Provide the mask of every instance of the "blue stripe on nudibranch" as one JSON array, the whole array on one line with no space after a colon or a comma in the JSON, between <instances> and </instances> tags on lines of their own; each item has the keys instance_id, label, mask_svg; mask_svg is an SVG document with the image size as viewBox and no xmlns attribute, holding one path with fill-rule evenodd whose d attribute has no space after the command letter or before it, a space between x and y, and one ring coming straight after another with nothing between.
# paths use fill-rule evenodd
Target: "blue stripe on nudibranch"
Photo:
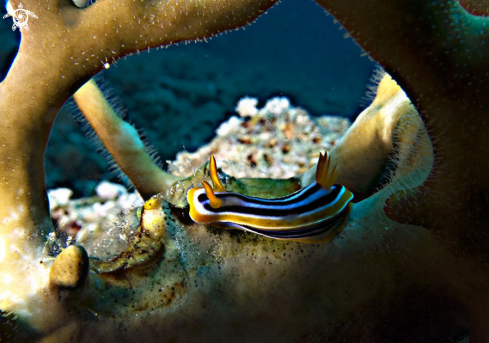
<instances>
[{"instance_id":1,"label":"blue stripe on nudibranch","mask_svg":"<svg viewBox=\"0 0 489 343\"><path fill-rule=\"evenodd\" d=\"M280 198L270 199L251 197L236 193L226 192L218 177L215 159L211 155L210 164L210 173L214 186L214 190L204 180L202 188L191 188L186 195L190 206L190 216L196 223L221 223L231 228L235 228L251 232L272 238L314 243L328 242L342 229L350 212L353 195L345 186L333 184L339 172L335 165L330 171L330 160L327 155L320 154L316 175L316 181L301 190Z\"/></svg>"}]
</instances>

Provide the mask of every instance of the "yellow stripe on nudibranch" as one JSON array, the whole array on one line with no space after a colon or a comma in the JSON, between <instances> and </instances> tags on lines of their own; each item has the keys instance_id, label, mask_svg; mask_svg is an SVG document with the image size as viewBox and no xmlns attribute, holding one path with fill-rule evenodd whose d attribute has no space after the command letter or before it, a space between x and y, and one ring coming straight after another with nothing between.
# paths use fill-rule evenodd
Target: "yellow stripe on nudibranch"
<instances>
[{"instance_id":1,"label":"yellow stripe on nudibranch","mask_svg":"<svg viewBox=\"0 0 489 343\"><path fill-rule=\"evenodd\" d=\"M190 206L190 216L195 222L203 224L214 223L222 223L228 227L244 230L272 238L313 243L329 242L344 226L350 213L353 194L343 186L334 184L338 175L339 170L335 164L331 170L331 162L326 152L319 157L316 175L316 181L310 185L296 192L281 198L267 199L246 196L238 193L227 192L218 177L215 159L211 155L210 162L210 174L214 189L206 181L202 182L204 187L191 188L186 196Z\"/></svg>"}]
</instances>

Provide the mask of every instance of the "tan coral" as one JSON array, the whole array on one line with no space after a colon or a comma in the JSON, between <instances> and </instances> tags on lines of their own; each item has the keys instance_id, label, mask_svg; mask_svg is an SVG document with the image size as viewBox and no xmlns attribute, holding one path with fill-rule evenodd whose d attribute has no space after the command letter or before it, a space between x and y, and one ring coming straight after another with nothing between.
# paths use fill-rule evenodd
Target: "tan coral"
<instances>
[{"instance_id":1,"label":"tan coral","mask_svg":"<svg viewBox=\"0 0 489 343\"><path fill-rule=\"evenodd\" d=\"M489 76L489 49L485 43L489 34L487 30L488 18L470 15L457 1L359 1L317 0L321 5L332 13L344 26L358 43L391 74L407 93L420 113L434 147L434 164L429 177L417 189L401 191L390 197L386 207L389 217L397 221L422 226L435 236L440 245L446 248L445 254L458 257L466 270L471 273L459 290L459 301L463 303L469 314L471 338L476 341L488 341L485 323L489 318L488 308L489 300L481 285L489 281L486 264L487 254L489 211L487 196L489 192L488 163L487 113L489 108L489 100L486 95ZM457 283L454 279L449 285L454 289ZM485 2L469 1L473 4L482 4Z\"/></svg>"},{"instance_id":2,"label":"tan coral","mask_svg":"<svg viewBox=\"0 0 489 343\"><path fill-rule=\"evenodd\" d=\"M164 171L155 164L152 159L146 151L143 143L140 139L136 129L118 116L104 97L102 92L98 87L95 80L91 79L78 90L73 96L73 98L81 112L87 120L111 155L127 177L135 182L134 186L146 201L152 196L161 192L165 192L174 183L180 179Z\"/></svg>"},{"instance_id":3,"label":"tan coral","mask_svg":"<svg viewBox=\"0 0 489 343\"><path fill-rule=\"evenodd\" d=\"M43 157L49 134L56 115L63 104L73 92L104 67L105 60L111 62L127 54L186 40L204 39L212 35L247 24L272 5L273 1L238 0L230 2L210 0L196 2L120 1L101 1L81 10L68 0L41 2L25 0L22 5L39 17L30 21L30 31L23 31L19 52L6 78L0 85L0 116L2 121L0 139L0 156L1 174L0 191L2 198L0 205L1 228L0 247L0 274L4 275L0 282L0 307L5 310L13 309L17 312L29 313L28 323L40 330L51 330L53 322L38 312L44 306L38 306L37 300L27 301L41 297L47 284L49 269L41 260L46 235L52 231L44 183ZM15 10L21 2L14 0L10 3ZM242 10L234 12L239 6Z\"/></svg>"},{"instance_id":4,"label":"tan coral","mask_svg":"<svg viewBox=\"0 0 489 343\"><path fill-rule=\"evenodd\" d=\"M386 180L388 164L395 152L395 142L393 136L401 118L412 117L418 117L416 110L404 92L387 73L381 79L376 90L376 95L371 105L363 111L341 139L334 147L331 152L332 162L338 164L340 171L337 182L345 186L355 193L357 201L373 194ZM303 184L307 185L312 183L317 169L313 168L302 177ZM396 165L392 163L391 168Z\"/></svg>"},{"instance_id":5,"label":"tan coral","mask_svg":"<svg viewBox=\"0 0 489 343\"><path fill-rule=\"evenodd\" d=\"M488 175L486 125L488 72L486 18L470 16L454 1L317 0L334 15L373 58L377 59L405 90L419 111L433 143L429 145L420 121L409 115L399 120L392 131L394 112L385 118L396 142L391 160L407 169L392 168L386 187L354 205L347 226L330 244L320 245L279 242L244 233L191 224L184 209L165 207L165 257L148 266L102 275L103 284L97 287L90 276L85 297L73 302L61 302L46 292L50 265L40 260L43 236L50 227L43 185L42 154L54 116L65 99L97 70L102 54L95 50L85 61L80 46L86 40L78 37L92 37L95 49L114 44L116 56L150 43L153 31L136 20L150 18L154 3L100 1L80 15L67 3L23 3L39 16L28 33L38 32L39 37L24 35L19 56L0 88L2 127L0 158L2 173L0 213L2 217L0 242L1 278L0 306L21 316L25 331L44 341L91 341L110 342L150 340L187 341L191 340L310 341L453 341L470 335L471 341L486 342L489 302L486 288L489 278L487 271ZM217 24L222 20L226 29L267 7L268 3L239 1L231 8L214 7ZM194 38L195 15L176 12L169 35L175 34L175 40ZM111 26L107 12L126 24L119 36L94 36L97 27ZM182 180L171 192L176 198L196 180ZM126 51L120 50L121 37L132 37ZM269 181L254 180L251 194ZM211 32L223 29L210 23ZM235 22L230 13L243 16ZM270 194L283 189L271 186ZM34 69L35 61L46 65Z\"/></svg>"}]
</instances>

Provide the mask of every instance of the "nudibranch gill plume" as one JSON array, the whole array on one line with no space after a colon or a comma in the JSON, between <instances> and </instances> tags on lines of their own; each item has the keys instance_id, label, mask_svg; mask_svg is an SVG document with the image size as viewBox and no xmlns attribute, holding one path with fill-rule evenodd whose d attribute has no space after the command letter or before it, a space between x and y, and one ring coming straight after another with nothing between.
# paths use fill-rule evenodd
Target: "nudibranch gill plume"
<instances>
[{"instance_id":1,"label":"nudibranch gill plume","mask_svg":"<svg viewBox=\"0 0 489 343\"><path fill-rule=\"evenodd\" d=\"M343 228L351 211L353 195L345 186L334 184L339 171L336 165L330 170L330 159L326 153L319 157L316 174L316 180L312 184L284 197L268 199L247 196L237 193L227 192L218 177L215 159L211 155L210 162L210 174L214 189L206 181L202 181L203 187L196 187L188 190L187 199L190 206L190 216L194 222L202 224L215 224L231 228L243 230L271 238L312 243L325 243L331 241L335 235Z\"/></svg>"}]
</instances>

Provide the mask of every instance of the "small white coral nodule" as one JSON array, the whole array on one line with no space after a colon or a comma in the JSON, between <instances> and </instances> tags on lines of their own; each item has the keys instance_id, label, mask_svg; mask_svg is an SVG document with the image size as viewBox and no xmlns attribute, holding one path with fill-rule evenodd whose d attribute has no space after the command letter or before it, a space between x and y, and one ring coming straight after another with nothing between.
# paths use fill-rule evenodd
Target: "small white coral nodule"
<instances>
[{"instance_id":1,"label":"small white coral nodule","mask_svg":"<svg viewBox=\"0 0 489 343\"><path fill-rule=\"evenodd\" d=\"M50 208L51 210L54 208L67 205L70 199L73 194L73 190L66 188L59 188L52 190L48 191L48 195Z\"/></svg>"},{"instance_id":2,"label":"small white coral nodule","mask_svg":"<svg viewBox=\"0 0 489 343\"><path fill-rule=\"evenodd\" d=\"M222 123L216 131L217 135L222 137L237 133L241 124L243 120L235 116L232 116L227 122Z\"/></svg>"},{"instance_id":3,"label":"small white coral nodule","mask_svg":"<svg viewBox=\"0 0 489 343\"><path fill-rule=\"evenodd\" d=\"M268 100L265 106L266 111L270 113L275 115L279 115L286 111L290 109L290 102L288 98L284 97L275 97L269 100Z\"/></svg>"},{"instance_id":4,"label":"small white coral nodule","mask_svg":"<svg viewBox=\"0 0 489 343\"><path fill-rule=\"evenodd\" d=\"M240 99L236 107L235 106L235 111L242 117L251 116L251 117L257 114L258 112L258 108L256 107L258 103L258 99L249 97L245 97L241 99Z\"/></svg>"},{"instance_id":5,"label":"small white coral nodule","mask_svg":"<svg viewBox=\"0 0 489 343\"><path fill-rule=\"evenodd\" d=\"M114 199L120 196L120 195L127 194L127 191L125 187L121 185L104 181L97 185L96 190L97 196L98 196L102 199L107 200Z\"/></svg>"}]
</instances>

